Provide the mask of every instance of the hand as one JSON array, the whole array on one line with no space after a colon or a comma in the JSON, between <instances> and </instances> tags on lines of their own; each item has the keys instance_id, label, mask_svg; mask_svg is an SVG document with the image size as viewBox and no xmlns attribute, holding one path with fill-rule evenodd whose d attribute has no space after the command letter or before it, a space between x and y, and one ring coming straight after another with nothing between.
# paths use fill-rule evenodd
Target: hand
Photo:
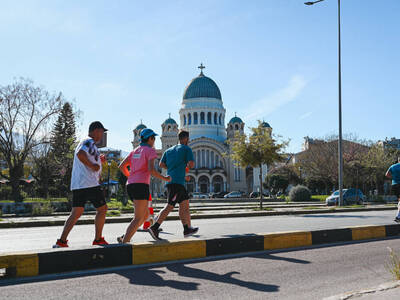
<instances>
[{"instance_id":1,"label":"hand","mask_svg":"<svg viewBox=\"0 0 400 300\"><path fill-rule=\"evenodd\" d=\"M104 154L101 154L100 156L100 160L103 165L106 161L106 158Z\"/></svg>"},{"instance_id":2,"label":"hand","mask_svg":"<svg viewBox=\"0 0 400 300\"><path fill-rule=\"evenodd\" d=\"M171 176L165 176L164 179L165 181L169 182L173 181L172 180Z\"/></svg>"},{"instance_id":3,"label":"hand","mask_svg":"<svg viewBox=\"0 0 400 300\"><path fill-rule=\"evenodd\" d=\"M185 176L185 179L188 183L190 180L190 176Z\"/></svg>"},{"instance_id":4,"label":"hand","mask_svg":"<svg viewBox=\"0 0 400 300\"><path fill-rule=\"evenodd\" d=\"M188 173L189 172L189 168L187 166L185 169L185 173Z\"/></svg>"},{"instance_id":5,"label":"hand","mask_svg":"<svg viewBox=\"0 0 400 300\"><path fill-rule=\"evenodd\" d=\"M100 166L97 164L92 164L91 167L91 169L95 172L99 171L100 170Z\"/></svg>"}]
</instances>

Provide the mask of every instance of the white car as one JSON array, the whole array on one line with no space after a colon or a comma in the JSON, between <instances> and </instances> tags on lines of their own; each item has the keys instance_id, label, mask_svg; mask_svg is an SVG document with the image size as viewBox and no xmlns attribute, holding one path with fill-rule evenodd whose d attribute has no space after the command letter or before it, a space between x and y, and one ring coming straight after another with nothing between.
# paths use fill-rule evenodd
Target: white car
<instances>
[{"instance_id":1,"label":"white car","mask_svg":"<svg viewBox=\"0 0 400 300\"><path fill-rule=\"evenodd\" d=\"M229 193L225 195L224 194L224 198L242 198L242 193L237 191L233 191Z\"/></svg>"}]
</instances>

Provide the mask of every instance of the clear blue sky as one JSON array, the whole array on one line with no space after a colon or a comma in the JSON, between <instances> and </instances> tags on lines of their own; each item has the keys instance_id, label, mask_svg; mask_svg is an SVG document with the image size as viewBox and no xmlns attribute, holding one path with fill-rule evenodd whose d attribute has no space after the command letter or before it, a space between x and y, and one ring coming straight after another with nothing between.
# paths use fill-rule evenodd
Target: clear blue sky
<instances>
[{"instance_id":1,"label":"clear blue sky","mask_svg":"<svg viewBox=\"0 0 400 300\"><path fill-rule=\"evenodd\" d=\"M160 133L161 125L170 112L177 121L183 91L188 82L199 73L197 67L202 62L206 65L205 74L214 79L220 88L227 113L227 122L237 112L249 126L255 125L258 118L268 121L276 133L291 140L288 151L299 152L304 136L318 137L337 133L337 0L328 0L313 6L305 6L301 0L217 1L161 1L2 1L0 13L0 85L6 85L19 76L28 77L52 91L62 91L68 99L75 99L76 106L83 112L80 127L81 136L92 120L101 120L109 130L109 146L131 151L132 130L143 118L143 123ZM400 46L399 22L400 0L342 0L343 106L343 129L345 133L355 133L361 138L376 140L394 136L400 137L399 126L400 103L398 93L400 64L399 60Z\"/></svg>"}]
</instances>

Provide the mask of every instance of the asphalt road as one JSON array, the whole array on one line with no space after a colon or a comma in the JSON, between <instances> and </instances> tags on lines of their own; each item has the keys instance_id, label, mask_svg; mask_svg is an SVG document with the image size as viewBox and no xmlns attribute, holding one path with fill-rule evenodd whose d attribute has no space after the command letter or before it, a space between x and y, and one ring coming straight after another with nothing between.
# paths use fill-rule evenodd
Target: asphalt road
<instances>
[{"instance_id":1,"label":"asphalt road","mask_svg":"<svg viewBox=\"0 0 400 300\"><path fill-rule=\"evenodd\" d=\"M192 225L200 227L198 238L202 239L220 237L227 237L242 234L263 233L298 230L312 230L338 228L347 226L366 225L376 225L389 224L393 222L395 211L371 211L365 212L321 214L286 216L277 216L238 218L203 219L193 220ZM13 229L0 229L0 253L11 251L33 250L50 248L62 232L62 226L51 226L49 227L17 228ZM69 243L71 247L85 246L91 245L94 235L94 225L79 225L74 227L69 237ZM183 229L180 221L167 221L161 225L164 230L160 235L162 238L171 240L183 238ZM128 224L119 223L117 224L106 224L104 228L104 233L105 239L111 243L115 243L117 236L123 234ZM132 242L148 241L152 239L147 232L139 232L133 237Z\"/></svg>"},{"instance_id":2,"label":"asphalt road","mask_svg":"<svg viewBox=\"0 0 400 300\"><path fill-rule=\"evenodd\" d=\"M39 281L20 283L14 280L10 282L0 281L0 299L115 299L260 299L321 299L346 292L374 287L392 280L390 273L384 268L389 256L388 247L400 251L400 239L392 239L301 250L274 252L265 252L257 254L249 254L221 259L206 259L142 267L127 267L108 270L77 273L73 276L57 275L48 276ZM400 289L388 293L391 297L382 299L399 299Z\"/></svg>"}]
</instances>

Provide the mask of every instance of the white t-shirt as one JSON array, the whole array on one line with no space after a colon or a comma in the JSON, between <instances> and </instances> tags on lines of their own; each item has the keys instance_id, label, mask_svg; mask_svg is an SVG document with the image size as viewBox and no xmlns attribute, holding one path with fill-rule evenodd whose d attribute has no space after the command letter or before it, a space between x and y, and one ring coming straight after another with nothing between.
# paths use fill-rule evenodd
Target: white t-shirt
<instances>
[{"instance_id":1,"label":"white t-shirt","mask_svg":"<svg viewBox=\"0 0 400 300\"><path fill-rule=\"evenodd\" d=\"M96 145L92 138L88 137L79 143L75 150L74 157L72 172L71 183L71 190L81 189L99 186L99 182L101 171L101 165L100 154ZM82 163L77 156L77 153L81 150L85 151L89 160L93 163L98 164L100 167L99 171L96 172L91 169Z\"/></svg>"}]
</instances>

